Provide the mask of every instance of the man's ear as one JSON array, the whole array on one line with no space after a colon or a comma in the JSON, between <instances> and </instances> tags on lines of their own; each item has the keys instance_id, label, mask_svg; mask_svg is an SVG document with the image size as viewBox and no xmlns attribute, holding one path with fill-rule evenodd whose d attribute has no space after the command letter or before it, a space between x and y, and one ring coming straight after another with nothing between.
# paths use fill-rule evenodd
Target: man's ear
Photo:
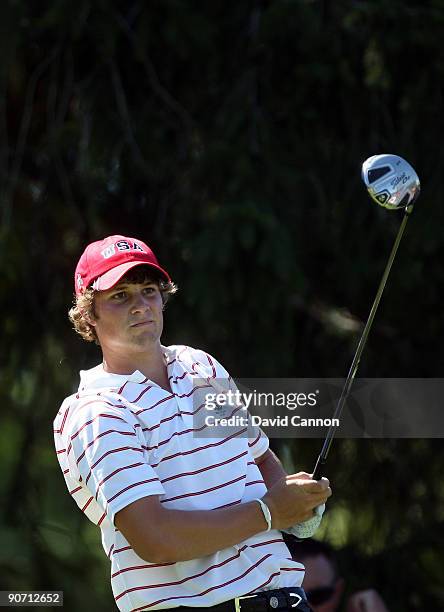
<instances>
[{"instance_id":1,"label":"man's ear","mask_svg":"<svg viewBox=\"0 0 444 612\"><path fill-rule=\"evenodd\" d=\"M92 316L85 312L86 311L81 310L82 315L89 325L95 327L97 323L96 322L96 317Z\"/></svg>"}]
</instances>

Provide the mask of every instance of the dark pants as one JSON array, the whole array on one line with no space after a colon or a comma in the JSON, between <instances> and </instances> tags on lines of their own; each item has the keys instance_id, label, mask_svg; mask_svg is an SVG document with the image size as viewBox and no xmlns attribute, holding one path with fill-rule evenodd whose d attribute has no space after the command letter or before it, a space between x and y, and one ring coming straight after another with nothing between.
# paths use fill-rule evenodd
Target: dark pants
<instances>
[{"instance_id":1,"label":"dark pants","mask_svg":"<svg viewBox=\"0 0 444 612\"><path fill-rule=\"evenodd\" d=\"M302 588L297 587L274 590L264 591L253 596L240 597L211 607L178 607L170 609L162 610L162 612L246 612L312 612Z\"/></svg>"}]
</instances>

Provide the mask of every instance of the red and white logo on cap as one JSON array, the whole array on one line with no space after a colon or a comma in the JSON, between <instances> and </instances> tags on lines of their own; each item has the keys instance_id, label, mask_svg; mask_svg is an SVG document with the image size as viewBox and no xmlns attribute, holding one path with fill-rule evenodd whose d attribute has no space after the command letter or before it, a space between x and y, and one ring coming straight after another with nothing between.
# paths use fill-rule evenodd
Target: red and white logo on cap
<instances>
[{"instance_id":1,"label":"red and white logo on cap","mask_svg":"<svg viewBox=\"0 0 444 612\"><path fill-rule=\"evenodd\" d=\"M115 255L117 251L124 251L133 249L135 250L139 250L144 253L143 249L136 241L130 242L127 240L119 240L119 241L108 246L104 249L101 253L104 259L107 259Z\"/></svg>"}]
</instances>

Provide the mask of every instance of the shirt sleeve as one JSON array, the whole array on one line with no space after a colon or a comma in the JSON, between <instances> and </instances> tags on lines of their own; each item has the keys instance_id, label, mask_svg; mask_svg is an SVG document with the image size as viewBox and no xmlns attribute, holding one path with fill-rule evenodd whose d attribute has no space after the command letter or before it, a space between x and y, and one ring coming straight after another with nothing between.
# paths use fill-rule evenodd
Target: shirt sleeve
<instances>
[{"instance_id":1,"label":"shirt sleeve","mask_svg":"<svg viewBox=\"0 0 444 612\"><path fill-rule=\"evenodd\" d=\"M148 456L140 424L129 408L112 398L96 397L79 403L67 423L67 455L70 474L90 491L92 499L102 508L113 524L116 513L131 503L146 496L155 495L163 495L165 491L156 473L148 462Z\"/></svg>"}]
</instances>

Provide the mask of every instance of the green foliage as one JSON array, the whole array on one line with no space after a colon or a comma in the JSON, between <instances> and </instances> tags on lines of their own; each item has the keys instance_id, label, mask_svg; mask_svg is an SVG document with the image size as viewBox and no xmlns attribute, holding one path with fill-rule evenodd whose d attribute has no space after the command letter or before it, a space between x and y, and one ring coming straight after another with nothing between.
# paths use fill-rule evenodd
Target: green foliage
<instances>
[{"instance_id":1,"label":"green foliage","mask_svg":"<svg viewBox=\"0 0 444 612\"><path fill-rule=\"evenodd\" d=\"M413 163L422 179L425 190L407 230L360 368L361 376L440 376L443 359L441 289L444 282L441 191L444 158L441 153L444 8L443 1L407 2L288 1L260 2L119 1L29 2L8 0L0 5L0 123L1 223L0 230L2 334L0 458L5 471L0 486L2 517L0 529L2 588L64 588L67 611L84 606L80 586L89 593L90 609L105 610L114 606L108 583L108 567L96 533L69 498L53 452L51 424L61 400L77 386L77 371L98 361L99 353L75 337L65 316L71 299L74 266L85 244L113 232L146 238L181 289L168 308L165 343L189 343L214 353L235 376L344 376L357 342L358 323L366 318L400 218L371 206L359 181L360 163L371 154L386 151L401 154ZM328 470L335 494L321 534L336 546L350 587L378 586L394 611L442 608L444 490L442 486L443 453L437 440L345 441L335 444ZM280 448L295 467L311 469L320 441L299 441Z\"/></svg>"}]
</instances>

